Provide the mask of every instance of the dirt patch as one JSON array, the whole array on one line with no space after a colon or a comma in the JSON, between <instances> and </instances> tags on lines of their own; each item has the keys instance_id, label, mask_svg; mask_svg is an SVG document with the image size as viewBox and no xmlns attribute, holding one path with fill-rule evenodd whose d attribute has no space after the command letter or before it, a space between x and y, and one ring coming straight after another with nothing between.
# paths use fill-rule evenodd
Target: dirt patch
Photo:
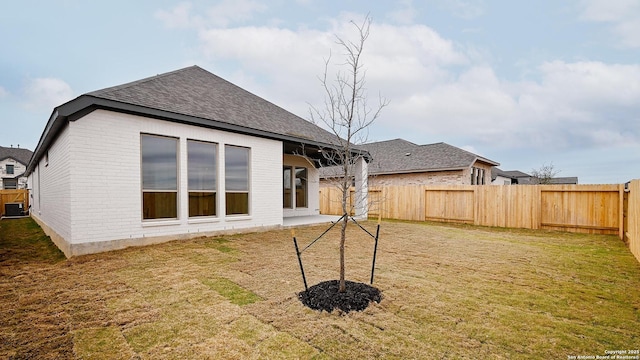
<instances>
[{"instance_id":1,"label":"dirt patch","mask_svg":"<svg viewBox=\"0 0 640 360\"><path fill-rule=\"evenodd\" d=\"M303 304L311 309L323 311L331 312L336 308L346 313L353 311L361 311L367 308L371 302L380 303L382 296L380 291L376 288L366 284L349 281L345 281L345 292L339 292L339 280L330 280L312 286L305 291L299 293L298 297Z\"/></svg>"}]
</instances>

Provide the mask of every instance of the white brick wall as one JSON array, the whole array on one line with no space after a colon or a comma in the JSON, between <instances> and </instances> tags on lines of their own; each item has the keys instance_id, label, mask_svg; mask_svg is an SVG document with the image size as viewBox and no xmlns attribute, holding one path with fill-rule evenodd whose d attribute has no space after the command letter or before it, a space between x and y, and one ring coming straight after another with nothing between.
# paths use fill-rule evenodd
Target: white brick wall
<instances>
[{"instance_id":1,"label":"white brick wall","mask_svg":"<svg viewBox=\"0 0 640 360\"><path fill-rule=\"evenodd\" d=\"M71 221L70 223L72 197L71 190L71 173L70 169L71 159L69 150L70 146L70 127L66 125L48 151L48 166L45 158L41 159L35 171L29 177L33 179L32 190L33 197L30 202L32 206L31 214L38 218L65 240L72 237Z\"/></svg>"},{"instance_id":2,"label":"white brick wall","mask_svg":"<svg viewBox=\"0 0 640 360\"><path fill-rule=\"evenodd\" d=\"M50 172L59 165L65 165L65 170L66 188L62 179L42 176L42 195L49 192L60 193L54 197L49 194L41 212L50 209L49 198L53 201L61 201L62 191L53 189L61 186L65 192L67 209L55 217L41 216L41 220L61 235L71 244L84 244L115 240L138 239L153 237L282 225L283 216L282 203L282 142L276 141L102 110L97 110L74 122L70 122L64 136L58 139L54 147L60 147L61 140L70 151L66 164L54 162L58 154L50 149L50 166L44 169ZM177 220L142 221L140 133L162 135L179 138L179 214ZM188 219L187 166L186 139L216 142L218 146L218 218ZM251 161L250 216L224 217L224 144L250 147ZM33 177L34 189L38 183Z\"/></svg>"}]
</instances>

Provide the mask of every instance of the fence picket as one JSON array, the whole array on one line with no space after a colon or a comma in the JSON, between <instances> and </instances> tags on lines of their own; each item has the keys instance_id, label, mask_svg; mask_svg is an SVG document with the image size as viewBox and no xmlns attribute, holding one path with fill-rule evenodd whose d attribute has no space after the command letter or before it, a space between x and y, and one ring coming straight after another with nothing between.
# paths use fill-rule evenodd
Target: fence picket
<instances>
[{"instance_id":1,"label":"fence picket","mask_svg":"<svg viewBox=\"0 0 640 360\"><path fill-rule=\"evenodd\" d=\"M385 186L371 190L371 197L376 199L376 211L382 211L382 217L392 219L421 221L426 220L469 223L477 225L516 228L545 229L600 234L616 234L623 238L623 187L617 183L613 185L528 185L524 186L498 185L473 186L469 185L449 185L433 186L419 185L397 186ZM331 204L339 203L339 192L332 188L321 188L321 213L326 214L340 215Z\"/></svg>"}]
</instances>

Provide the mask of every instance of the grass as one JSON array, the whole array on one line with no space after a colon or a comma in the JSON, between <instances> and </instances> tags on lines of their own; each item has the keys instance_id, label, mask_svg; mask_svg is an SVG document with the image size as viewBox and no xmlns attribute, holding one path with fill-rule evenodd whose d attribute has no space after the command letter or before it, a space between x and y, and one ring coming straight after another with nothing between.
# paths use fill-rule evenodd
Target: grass
<instances>
[{"instance_id":1,"label":"grass","mask_svg":"<svg viewBox=\"0 0 640 360\"><path fill-rule=\"evenodd\" d=\"M31 219L0 221L0 358L89 359L133 358L152 359L185 358L277 359L426 358L503 358L564 359L572 355L605 355L606 350L637 349L640 343L640 265L617 237L435 224L388 222L382 224L374 285L383 291L383 301L361 312L327 314L309 310L298 301L296 293L304 289L289 230L180 241L65 260ZM333 231L302 254L309 285L337 278L338 260L338 233ZM368 283L373 241L360 230L350 226L347 243L347 279ZM296 236L303 247L325 229L321 227L298 228Z\"/></svg>"}]
</instances>

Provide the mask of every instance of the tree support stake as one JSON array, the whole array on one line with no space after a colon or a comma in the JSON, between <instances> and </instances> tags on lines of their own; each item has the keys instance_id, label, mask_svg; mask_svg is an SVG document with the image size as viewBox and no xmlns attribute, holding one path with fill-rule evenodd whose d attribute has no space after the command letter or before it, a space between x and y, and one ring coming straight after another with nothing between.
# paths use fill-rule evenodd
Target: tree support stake
<instances>
[{"instance_id":1,"label":"tree support stake","mask_svg":"<svg viewBox=\"0 0 640 360\"><path fill-rule=\"evenodd\" d=\"M305 275L301 258L301 256L295 235L295 231L293 230L291 231L295 248L298 259L299 264L303 280L305 288L305 291L308 291L308 288L306 279Z\"/></svg>"}]
</instances>

